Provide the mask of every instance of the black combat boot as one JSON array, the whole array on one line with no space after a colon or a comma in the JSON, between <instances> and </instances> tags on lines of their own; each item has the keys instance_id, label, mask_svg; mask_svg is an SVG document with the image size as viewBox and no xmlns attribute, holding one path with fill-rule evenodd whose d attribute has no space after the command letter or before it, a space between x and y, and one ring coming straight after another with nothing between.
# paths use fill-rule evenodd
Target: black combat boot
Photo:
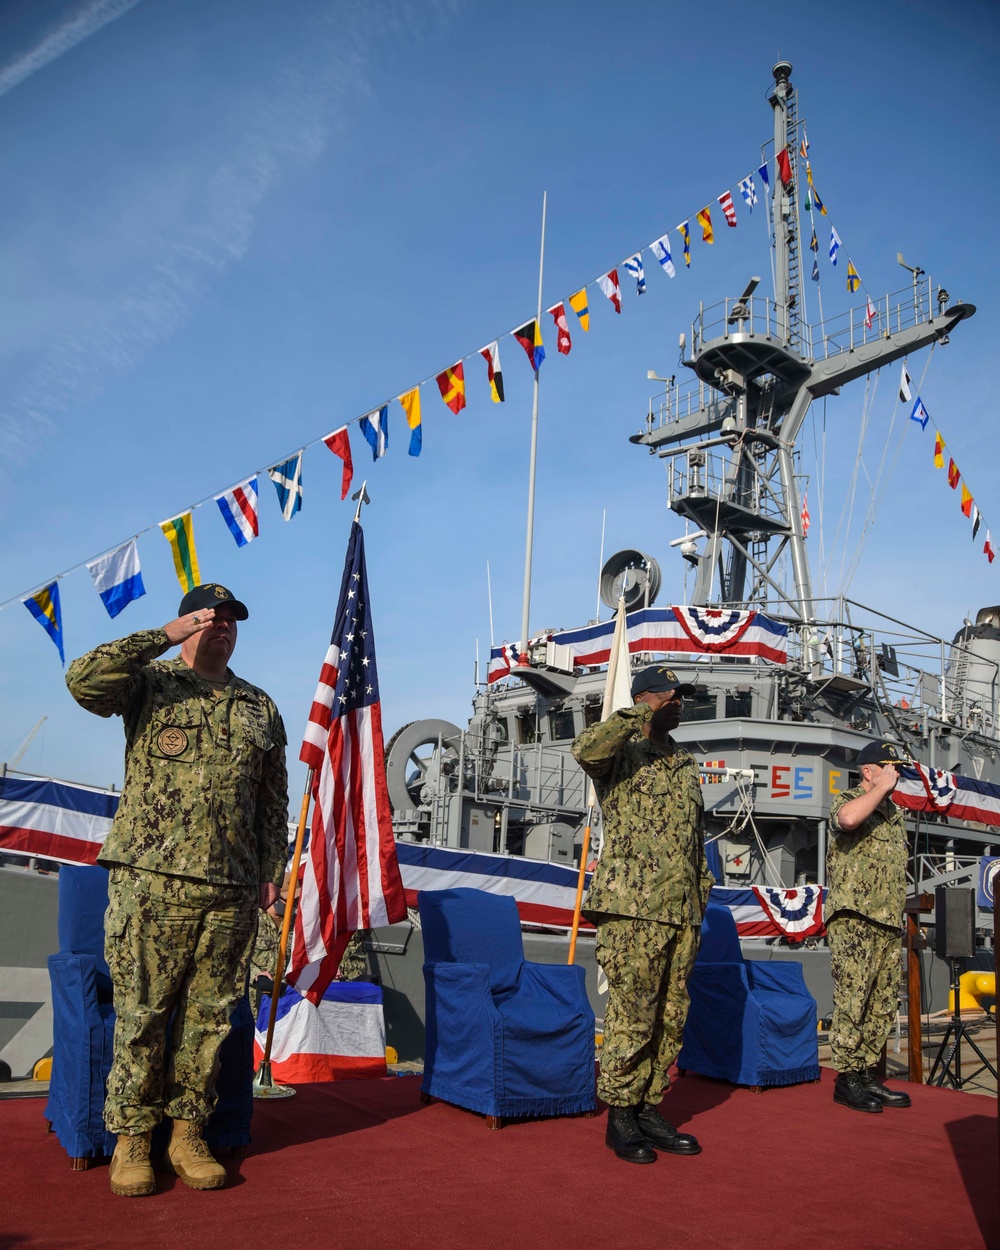
<instances>
[{"instance_id":1,"label":"black combat boot","mask_svg":"<svg viewBox=\"0 0 1000 1250\"><path fill-rule=\"evenodd\" d=\"M863 1072L849 1071L837 1075L834 1090L834 1101L852 1109L872 1113L882 1113L882 1102L867 1088Z\"/></svg>"},{"instance_id":2,"label":"black combat boot","mask_svg":"<svg viewBox=\"0 0 1000 1250\"><path fill-rule=\"evenodd\" d=\"M641 1107L636 1118L640 1132L647 1141L661 1150L679 1154L693 1155L701 1152L701 1148L696 1138L690 1135L680 1133L662 1118L656 1105L645 1102Z\"/></svg>"},{"instance_id":3,"label":"black combat boot","mask_svg":"<svg viewBox=\"0 0 1000 1250\"><path fill-rule=\"evenodd\" d=\"M636 1116L636 1108L632 1106L626 1107L610 1106L606 1134L606 1144L620 1158L629 1162L642 1164L655 1162L657 1157L656 1152L652 1149L639 1127Z\"/></svg>"},{"instance_id":4,"label":"black combat boot","mask_svg":"<svg viewBox=\"0 0 1000 1250\"><path fill-rule=\"evenodd\" d=\"M860 1073L862 1086L868 1093L876 1098L884 1107L899 1108L909 1107L911 1103L910 1097L907 1093L890 1089L880 1082L874 1068L869 1068Z\"/></svg>"}]
</instances>

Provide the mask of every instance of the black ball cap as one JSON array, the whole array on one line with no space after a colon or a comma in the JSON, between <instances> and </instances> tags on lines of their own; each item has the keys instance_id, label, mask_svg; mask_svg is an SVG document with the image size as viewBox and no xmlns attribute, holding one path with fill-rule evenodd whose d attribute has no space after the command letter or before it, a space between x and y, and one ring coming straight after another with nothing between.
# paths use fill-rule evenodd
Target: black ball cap
<instances>
[{"instance_id":1,"label":"black ball cap","mask_svg":"<svg viewBox=\"0 0 1000 1250\"><path fill-rule=\"evenodd\" d=\"M201 609L216 608L226 604L232 608L236 619L241 621L248 619L249 613L245 604L235 598L227 588L219 584L209 583L194 588L182 598L178 611L178 617L195 612Z\"/></svg>"},{"instance_id":2,"label":"black ball cap","mask_svg":"<svg viewBox=\"0 0 1000 1250\"><path fill-rule=\"evenodd\" d=\"M692 697L696 691L694 686L680 681L673 670L663 666L655 665L640 670L632 679L631 692L633 697L647 691L656 693L676 690L681 697Z\"/></svg>"},{"instance_id":3,"label":"black ball cap","mask_svg":"<svg viewBox=\"0 0 1000 1250\"><path fill-rule=\"evenodd\" d=\"M912 760L902 752L896 744L885 740L880 740L866 744L858 754L856 762L858 766L865 765L876 765L881 766L894 765L900 768L912 764Z\"/></svg>"}]
</instances>

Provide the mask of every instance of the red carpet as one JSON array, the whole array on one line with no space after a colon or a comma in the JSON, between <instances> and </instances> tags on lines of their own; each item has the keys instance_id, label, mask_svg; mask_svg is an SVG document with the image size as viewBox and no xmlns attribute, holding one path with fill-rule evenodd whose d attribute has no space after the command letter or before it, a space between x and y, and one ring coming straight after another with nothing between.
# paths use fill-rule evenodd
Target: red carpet
<instances>
[{"instance_id":1,"label":"red carpet","mask_svg":"<svg viewBox=\"0 0 1000 1250\"><path fill-rule=\"evenodd\" d=\"M913 1108L869 1117L832 1103L832 1073L824 1070L822 1083L757 1094L692 1077L677 1080L663 1107L668 1119L699 1136L705 1150L696 1158L661 1156L656 1164L642 1167L619 1162L603 1144L605 1118L520 1122L491 1133L482 1119L444 1104L420 1105L418 1077L301 1086L296 1099L257 1104L251 1157L229 1163L231 1187L211 1194L188 1191L177 1178L160 1173L157 1196L128 1200L110 1195L106 1165L73 1174L55 1137L44 1134L43 1099L0 1101L0 1247L183 1249L188 1247L376 1250L523 1247L527 1250L658 1250L662 1247L800 1250L805 1245L851 1250L926 1247L943 1250L999 1246L996 1104L987 1098L924 1087L911 1088Z\"/></svg>"}]
</instances>

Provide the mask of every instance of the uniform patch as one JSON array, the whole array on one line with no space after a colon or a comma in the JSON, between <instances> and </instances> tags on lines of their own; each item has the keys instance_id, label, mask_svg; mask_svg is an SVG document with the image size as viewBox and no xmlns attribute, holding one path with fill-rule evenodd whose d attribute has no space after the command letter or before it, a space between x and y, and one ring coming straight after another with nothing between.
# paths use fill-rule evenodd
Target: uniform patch
<instances>
[{"instance_id":1,"label":"uniform patch","mask_svg":"<svg viewBox=\"0 0 1000 1250\"><path fill-rule=\"evenodd\" d=\"M188 746L188 737L185 731L177 727L169 727L162 730L157 737L157 746L164 755L172 757L182 754Z\"/></svg>"},{"instance_id":2,"label":"uniform patch","mask_svg":"<svg viewBox=\"0 0 1000 1250\"><path fill-rule=\"evenodd\" d=\"M215 596L220 599L228 599L230 596L228 591L223 587L216 584L213 588Z\"/></svg>"}]
</instances>

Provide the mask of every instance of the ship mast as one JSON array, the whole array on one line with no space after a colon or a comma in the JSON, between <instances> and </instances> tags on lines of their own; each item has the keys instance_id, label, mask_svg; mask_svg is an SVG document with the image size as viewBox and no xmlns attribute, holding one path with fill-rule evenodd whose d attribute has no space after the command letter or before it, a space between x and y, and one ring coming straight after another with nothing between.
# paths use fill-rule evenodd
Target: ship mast
<instances>
[{"instance_id":1,"label":"ship mast","mask_svg":"<svg viewBox=\"0 0 1000 1250\"><path fill-rule=\"evenodd\" d=\"M802 316L798 195L798 117L790 63L781 60L773 69L775 85L769 99L773 112L775 156L787 152L791 177L786 186L775 168L771 201L775 287L773 300L756 294L760 279L752 277L741 295L699 312L688 339L681 337L682 363L696 375L687 386L668 392L657 422L653 414L632 441L667 459L669 507L694 525L697 538L681 549L697 570L692 605L771 607L810 623L816 619L794 459L796 441L813 399L839 391L840 387L936 341L945 343L952 328L975 312L973 304L949 304L950 296L926 275L915 292L881 298L870 326L864 306L827 323L808 324ZM776 565L787 550L793 589L783 586Z\"/></svg>"}]
</instances>

